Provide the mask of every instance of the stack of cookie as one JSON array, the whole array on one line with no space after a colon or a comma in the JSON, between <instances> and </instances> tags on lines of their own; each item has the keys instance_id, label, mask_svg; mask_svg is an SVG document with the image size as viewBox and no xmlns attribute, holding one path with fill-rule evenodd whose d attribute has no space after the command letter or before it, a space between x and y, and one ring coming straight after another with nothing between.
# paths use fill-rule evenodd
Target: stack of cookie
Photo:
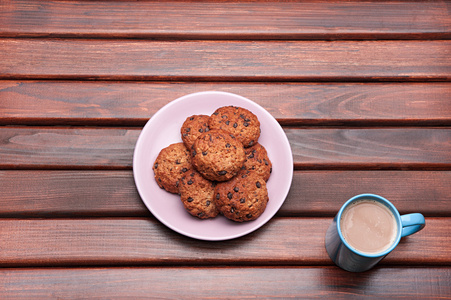
<instances>
[{"instance_id":1,"label":"stack of cookie","mask_svg":"<svg viewBox=\"0 0 451 300\"><path fill-rule=\"evenodd\" d=\"M220 213L229 219L239 222L254 220L260 216L266 208L268 197L266 185L272 170L271 162L264 147L258 141L261 132L259 120L253 113L246 109L234 106L226 106L217 109L211 116L203 115L194 115L187 118L181 127L181 136L183 143L175 143L161 150L153 166L156 181L160 187L171 193L180 194L183 205L191 215L203 219L216 217Z\"/></svg>"}]
</instances>

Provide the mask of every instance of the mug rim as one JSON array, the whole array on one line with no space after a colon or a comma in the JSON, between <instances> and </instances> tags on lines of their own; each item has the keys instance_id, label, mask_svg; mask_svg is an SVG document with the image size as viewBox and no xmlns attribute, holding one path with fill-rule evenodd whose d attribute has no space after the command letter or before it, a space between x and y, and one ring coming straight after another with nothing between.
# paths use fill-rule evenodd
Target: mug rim
<instances>
[{"instance_id":1,"label":"mug rim","mask_svg":"<svg viewBox=\"0 0 451 300\"><path fill-rule=\"evenodd\" d=\"M342 243L346 245L349 250L358 255L363 257L374 258L383 257L390 253L399 243L401 238L402 226L401 217L398 211L394 205L390 201L383 197L375 194L365 193L354 196L346 201L342 206L337 214L336 219L337 217L336 223L338 234ZM352 203L362 198L369 198L375 200L384 205L392 212L396 220L397 228L397 234L395 239L391 246L385 250L381 252L377 253L366 253L358 250L351 246L346 240L342 234L341 229L340 223L342 214L345 209Z\"/></svg>"}]
</instances>

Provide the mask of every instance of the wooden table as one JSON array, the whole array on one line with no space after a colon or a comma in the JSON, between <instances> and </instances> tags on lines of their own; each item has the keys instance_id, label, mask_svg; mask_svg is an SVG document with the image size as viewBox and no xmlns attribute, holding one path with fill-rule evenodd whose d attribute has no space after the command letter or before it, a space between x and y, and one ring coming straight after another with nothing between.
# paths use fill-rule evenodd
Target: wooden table
<instances>
[{"instance_id":1,"label":"wooden table","mask_svg":"<svg viewBox=\"0 0 451 300\"><path fill-rule=\"evenodd\" d=\"M0 3L0 298L108 298L278 298L357 297L451 298L451 3L446 1L382 2L378 1L314 2L217 2L53 1L13 0ZM265 226L250 234L230 241L210 242L188 238L165 227L146 208L136 190L132 169L133 149L143 126L162 106L185 94L207 90L227 91L247 97L264 107L283 127L292 147L295 171L291 189L282 209ZM401 213L422 212L428 224L424 230L403 240L398 247L373 270L355 275L335 267L324 249L324 233L341 205L352 196L364 192L377 193L391 200Z\"/></svg>"}]
</instances>

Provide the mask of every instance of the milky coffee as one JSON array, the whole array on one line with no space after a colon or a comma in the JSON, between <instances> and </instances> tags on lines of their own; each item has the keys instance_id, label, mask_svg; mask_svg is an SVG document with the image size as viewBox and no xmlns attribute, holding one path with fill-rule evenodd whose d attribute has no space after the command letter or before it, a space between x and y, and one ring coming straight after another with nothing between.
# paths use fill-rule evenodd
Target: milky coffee
<instances>
[{"instance_id":1,"label":"milky coffee","mask_svg":"<svg viewBox=\"0 0 451 300\"><path fill-rule=\"evenodd\" d=\"M361 199L348 206L343 212L340 221L340 229L343 236L350 246L361 252L369 254L374 254L382 252L388 249L394 242L397 236L397 223L394 215L386 206L376 201L368 199Z\"/></svg>"}]
</instances>

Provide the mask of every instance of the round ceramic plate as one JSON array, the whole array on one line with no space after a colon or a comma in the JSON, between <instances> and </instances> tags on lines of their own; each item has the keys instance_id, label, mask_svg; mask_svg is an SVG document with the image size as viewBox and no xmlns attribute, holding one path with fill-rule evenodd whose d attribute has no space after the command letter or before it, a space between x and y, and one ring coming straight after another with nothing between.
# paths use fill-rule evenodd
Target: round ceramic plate
<instances>
[{"instance_id":1,"label":"round ceramic plate","mask_svg":"<svg viewBox=\"0 0 451 300\"><path fill-rule=\"evenodd\" d=\"M289 142L279 123L263 108L257 104L241 96L224 92L210 91L186 95L171 102L159 110L145 125L138 139L134 153L133 162L133 170L135 182L139 193L146 206L156 218L172 230L189 237L204 240L215 241L233 239L247 234L259 228L271 219L284 202L291 185L293 173L293 159ZM155 181L152 166L161 149L173 143L182 142L180 134L180 128L187 117L200 114L211 115L217 108L231 105L238 106L248 109L257 116L261 124L261 135L258 142L266 148L273 167L271 176L267 183L269 200L266 210L257 220L241 223L233 222L220 215L215 218L203 220L194 217L186 212L180 199L179 195L169 193L159 187Z\"/></svg>"}]
</instances>

